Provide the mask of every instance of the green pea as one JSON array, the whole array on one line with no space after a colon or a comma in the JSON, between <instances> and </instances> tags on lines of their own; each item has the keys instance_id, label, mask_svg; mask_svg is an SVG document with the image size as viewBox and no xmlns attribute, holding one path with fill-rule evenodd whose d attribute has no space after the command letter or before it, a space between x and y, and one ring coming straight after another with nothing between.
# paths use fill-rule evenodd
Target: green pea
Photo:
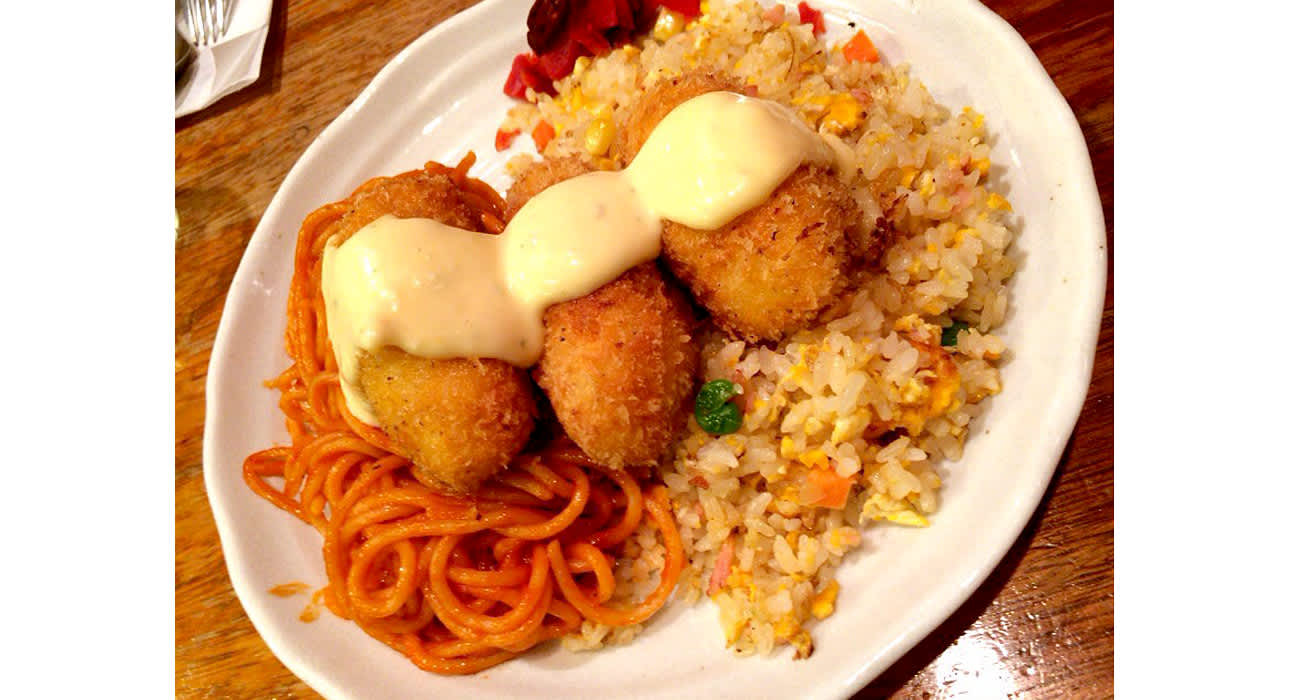
<instances>
[{"instance_id":1,"label":"green pea","mask_svg":"<svg viewBox=\"0 0 1290 700\"><path fill-rule=\"evenodd\" d=\"M729 401L739 393L736 387L730 380L718 379L705 383L700 389L695 400L695 418L702 429L711 434L720 435L732 433L738 430L742 423L742 414L739 407Z\"/></svg>"},{"instance_id":2,"label":"green pea","mask_svg":"<svg viewBox=\"0 0 1290 700\"><path fill-rule=\"evenodd\" d=\"M942 329L940 344L942 346L952 347L957 345L958 333L971 327L966 322L958 321L953 321L951 325L943 328Z\"/></svg>"}]
</instances>

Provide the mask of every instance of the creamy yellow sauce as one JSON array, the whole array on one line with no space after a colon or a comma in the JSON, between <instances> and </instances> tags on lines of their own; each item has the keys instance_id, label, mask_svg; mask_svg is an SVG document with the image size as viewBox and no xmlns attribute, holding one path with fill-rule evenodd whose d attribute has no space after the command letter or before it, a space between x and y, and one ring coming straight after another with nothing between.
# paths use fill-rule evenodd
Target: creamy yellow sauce
<instances>
[{"instance_id":1,"label":"creamy yellow sauce","mask_svg":"<svg viewBox=\"0 0 1290 700\"><path fill-rule=\"evenodd\" d=\"M662 219L705 230L717 229L762 202L803 162L832 163L833 151L790 110L777 103L725 92L701 95L676 107L657 125L630 166L621 171L589 173L558 183L531 199L499 235L477 233L420 218L380 217L340 244L329 240L324 253L322 286L330 338L339 366L342 387L350 413L372 425L380 424L357 383L360 353L391 346L425 358L490 357L524 368L538 362L544 341L542 314L549 305L584 296L635 266L660 255Z\"/></svg>"},{"instance_id":2,"label":"creamy yellow sauce","mask_svg":"<svg viewBox=\"0 0 1290 700\"><path fill-rule=\"evenodd\" d=\"M805 161L831 164L835 155L825 142L788 108L776 102L716 91L696 97L674 108L656 127L624 174L634 183L644 202L659 217L697 229L714 230L766 200L774 189Z\"/></svg>"}]
</instances>

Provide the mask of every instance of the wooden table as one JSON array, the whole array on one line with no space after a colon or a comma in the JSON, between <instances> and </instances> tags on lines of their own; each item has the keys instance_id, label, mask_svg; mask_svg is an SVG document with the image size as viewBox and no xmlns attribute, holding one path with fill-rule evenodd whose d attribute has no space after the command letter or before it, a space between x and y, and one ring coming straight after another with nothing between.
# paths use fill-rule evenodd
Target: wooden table
<instances>
[{"instance_id":1,"label":"wooden table","mask_svg":"<svg viewBox=\"0 0 1290 700\"><path fill-rule=\"evenodd\" d=\"M413 0L312 2L276 0L259 82L206 109L176 121L176 203L181 223L176 248L176 685L179 698L318 697L272 655L247 619L230 586L200 473L206 370L225 295L246 244L275 191L304 149L398 51L432 26L473 3L469 0ZM928 698L1101 698L1113 695L1113 476L1113 286L1110 274L1091 388L1080 419L1049 490L1021 537L978 591L938 629L860 693L859 697ZM1113 209L1112 0L989 0L988 4L1024 35L1074 109L1091 151L1110 238Z\"/></svg>"}]
</instances>

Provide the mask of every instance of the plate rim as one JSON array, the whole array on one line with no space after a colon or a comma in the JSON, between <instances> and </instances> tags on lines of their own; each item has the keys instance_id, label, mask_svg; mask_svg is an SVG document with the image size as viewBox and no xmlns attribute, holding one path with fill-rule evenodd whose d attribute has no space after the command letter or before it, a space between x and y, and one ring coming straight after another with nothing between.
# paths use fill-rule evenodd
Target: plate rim
<instances>
[{"instance_id":1,"label":"plate rim","mask_svg":"<svg viewBox=\"0 0 1290 700\"><path fill-rule=\"evenodd\" d=\"M1039 88L1047 93L1046 100L1055 106L1060 123L1051 125L1069 142L1082 145L1071 167L1080 169L1076 199L1081 200L1100 247L1092 258L1086 284L1095 292L1081 297L1071 322L1072 336L1082 346L1079 389L1058 400L1054 424L1067 426L1048 440L1059 445L1046 469L1036 469L1033 485L1025 497L1027 507L1014 509L1003 530L1009 535L983 557L953 595L926 602L937 611L921 616L875 658L858 666L846 679L843 687L821 689L828 694L844 697L858 691L948 619L977 590L1013 546L1037 510L1055 474L1084 407L1089 388L1105 302L1107 275L1105 218L1086 140L1072 109L1025 39L1008 23L978 0L889 0L914 14L945 11L969 14L1024 62L1029 77L1040 80ZM278 660L305 683L328 698L348 696L325 675L294 654L272 624L265 624L255 606L247 604L248 583L237 556L230 558L230 515L212 499L212 471L206 467L217 462L212 434L224 413L216 386L224 375L230 352L230 309L247 294L248 261L254 251L273 245L274 234L263 225L286 205L283 195L306 172L341 125L353 119L367 101L408 58L432 42L504 4L506 0L484 0L432 26L397 53L316 137L291 167L271 199L241 257L222 308L207 370L203 439L203 479L232 587L248 619ZM854 5L846 0L825 0L821 5Z\"/></svg>"}]
</instances>

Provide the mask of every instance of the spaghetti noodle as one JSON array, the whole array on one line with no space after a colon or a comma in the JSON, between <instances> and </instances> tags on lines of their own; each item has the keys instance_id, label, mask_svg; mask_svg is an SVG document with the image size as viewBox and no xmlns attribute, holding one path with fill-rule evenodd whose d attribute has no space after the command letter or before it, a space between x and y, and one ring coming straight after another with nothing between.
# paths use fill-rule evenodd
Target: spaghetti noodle
<instances>
[{"instance_id":1,"label":"spaghetti noodle","mask_svg":"<svg viewBox=\"0 0 1290 700\"><path fill-rule=\"evenodd\" d=\"M255 493L316 528L322 536L327 580L323 601L334 614L355 621L366 633L405 654L422 669L445 674L473 673L501 663L546 640L577 632L585 619L612 627L643 623L664 604L680 577L685 555L664 486L643 487L629 471L601 469L566 439L522 455L471 498L440 495L416 480L386 434L349 414L341 392L336 362L328 340L320 282L322 253L334 223L344 215L352 198L393 178L376 178L360 186L349 199L319 207L304 220L297 241L287 314L286 348L294 364L267 385L277 390L292 443L251 454L244 462L243 478ZM666 553L656 589L641 600L623 604L616 598L615 564L624 544L647 520L658 529ZM394 178L439 174L448 176L487 229L495 234L503 228L504 201L489 185L466 175L475 158L472 152L453 168L434 163ZM270 476L283 480L280 489L269 483Z\"/></svg>"}]
</instances>

